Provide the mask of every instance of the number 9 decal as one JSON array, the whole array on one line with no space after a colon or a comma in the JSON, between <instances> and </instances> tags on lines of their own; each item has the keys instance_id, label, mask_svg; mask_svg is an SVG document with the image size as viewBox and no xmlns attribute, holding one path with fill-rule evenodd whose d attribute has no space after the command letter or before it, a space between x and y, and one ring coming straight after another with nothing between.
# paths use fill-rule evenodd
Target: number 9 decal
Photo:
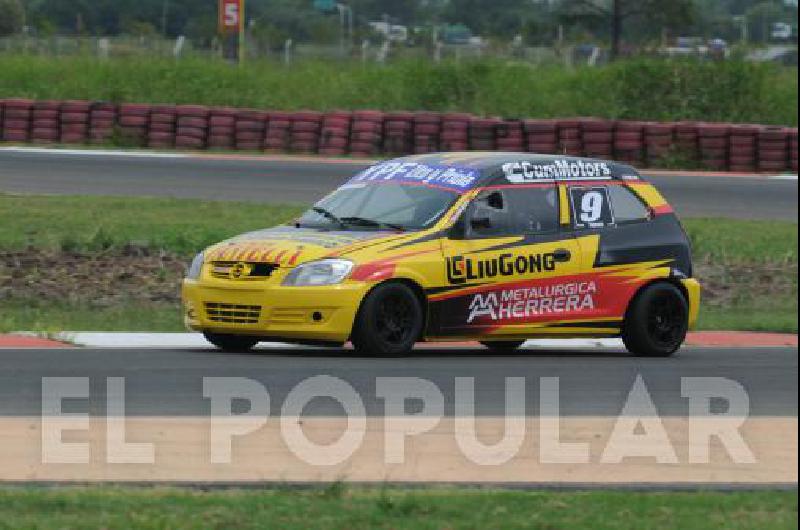
<instances>
[{"instance_id":1,"label":"number 9 decal","mask_svg":"<svg viewBox=\"0 0 800 530\"><path fill-rule=\"evenodd\" d=\"M572 187L570 191L575 228L586 228L591 229L602 228L609 225L613 225L614 221L608 194L607 188L603 187L584 188L578 187Z\"/></svg>"}]
</instances>

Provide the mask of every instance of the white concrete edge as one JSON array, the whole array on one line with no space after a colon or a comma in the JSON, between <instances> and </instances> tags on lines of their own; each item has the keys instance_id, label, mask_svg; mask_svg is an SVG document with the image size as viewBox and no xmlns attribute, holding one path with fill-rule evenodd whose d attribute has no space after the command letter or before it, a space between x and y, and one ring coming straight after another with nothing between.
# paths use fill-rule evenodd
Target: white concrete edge
<instances>
[{"instance_id":1,"label":"white concrete edge","mask_svg":"<svg viewBox=\"0 0 800 530\"><path fill-rule=\"evenodd\" d=\"M187 158L191 156L180 152L172 153L153 151L125 150L82 149L41 148L33 147L7 146L9 147L0 147L0 151L5 152L33 154L54 155L90 156L103 157L128 157L151 158Z\"/></svg>"},{"instance_id":2,"label":"white concrete edge","mask_svg":"<svg viewBox=\"0 0 800 530\"><path fill-rule=\"evenodd\" d=\"M53 155L91 156L102 157L129 157L152 158L216 158L213 153L192 153L139 150L80 149L14 146L1 146L0 152L10 152L36 154ZM760 174L753 174L752 178L772 180L783 180L798 181L798 174L765 175ZM380 159L360 159L356 160L336 159L338 161L345 161L357 164L375 162ZM247 159L269 161L275 157L268 155L253 155ZM286 160L291 162L291 155L287 155ZM326 157L319 157L321 162L325 161ZM647 177L647 170L642 170L643 174ZM227 156L223 155L219 159L224 160ZM233 157L237 157L236 152L232 152ZM687 174L692 173L688 169Z\"/></svg>"},{"instance_id":3,"label":"white concrete edge","mask_svg":"<svg viewBox=\"0 0 800 530\"><path fill-rule=\"evenodd\" d=\"M62 332L50 337L80 346L99 348L199 348L214 349L200 333L122 333L100 332ZM543 349L576 349L619 348L623 347L621 339L536 339L527 341L524 347ZM278 342L264 342L259 344L258 349L287 349L304 347ZM459 344L454 344L450 346L446 343L441 343L441 347L463 347Z\"/></svg>"},{"instance_id":4,"label":"white concrete edge","mask_svg":"<svg viewBox=\"0 0 800 530\"><path fill-rule=\"evenodd\" d=\"M769 176L766 178L773 180L784 180L797 181L798 179L798 175L795 175L788 174L784 175L781 175Z\"/></svg>"}]
</instances>

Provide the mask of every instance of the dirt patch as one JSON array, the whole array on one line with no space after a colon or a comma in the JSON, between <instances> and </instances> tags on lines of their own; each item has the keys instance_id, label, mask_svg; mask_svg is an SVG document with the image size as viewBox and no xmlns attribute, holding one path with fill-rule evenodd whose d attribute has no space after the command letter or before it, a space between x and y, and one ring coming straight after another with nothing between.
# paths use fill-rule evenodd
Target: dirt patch
<instances>
[{"instance_id":1,"label":"dirt patch","mask_svg":"<svg viewBox=\"0 0 800 530\"><path fill-rule=\"evenodd\" d=\"M33 299L41 302L52 301L76 303L84 303L94 307L109 307L121 302L154 302L177 303L179 299L179 286L186 269L185 259L166 253L155 252L142 248L130 246L119 251L98 253L55 252L32 249L15 252L0 252L0 299Z\"/></svg>"},{"instance_id":2,"label":"dirt patch","mask_svg":"<svg viewBox=\"0 0 800 530\"><path fill-rule=\"evenodd\" d=\"M783 262L750 264L744 263L728 264L702 260L694 262L694 270L703 287L703 302L717 306L730 306L742 301L757 299L784 298L797 295L798 263L787 261Z\"/></svg>"}]
</instances>

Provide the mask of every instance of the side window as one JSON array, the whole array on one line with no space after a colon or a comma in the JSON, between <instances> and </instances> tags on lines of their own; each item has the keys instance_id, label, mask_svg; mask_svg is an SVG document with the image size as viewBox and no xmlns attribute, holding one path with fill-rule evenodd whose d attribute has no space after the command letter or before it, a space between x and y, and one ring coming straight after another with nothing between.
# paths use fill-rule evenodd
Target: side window
<instances>
[{"instance_id":1,"label":"side window","mask_svg":"<svg viewBox=\"0 0 800 530\"><path fill-rule=\"evenodd\" d=\"M615 224L614 213L612 210L607 186L594 186L592 187L570 187L570 196L573 215L573 224L576 229L598 229Z\"/></svg>"},{"instance_id":2,"label":"side window","mask_svg":"<svg viewBox=\"0 0 800 530\"><path fill-rule=\"evenodd\" d=\"M534 187L505 188L497 190L485 190L474 201L469 215L470 223L470 234L472 238L491 237L498 237L514 235L546 233L557 231L559 224L558 194L555 185L542 188Z\"/></svg>"},{"instance_id":3,"label":"side window","mask_svg":"<svg viewBox=\"0 0 800 530\"><path fill-rule=\"evenodd\" d=\"M648 221L651 217L650 210L631 190L624 186L610 186L609 192L615 219L618 224Z\"/></svg>"}]
</instances>

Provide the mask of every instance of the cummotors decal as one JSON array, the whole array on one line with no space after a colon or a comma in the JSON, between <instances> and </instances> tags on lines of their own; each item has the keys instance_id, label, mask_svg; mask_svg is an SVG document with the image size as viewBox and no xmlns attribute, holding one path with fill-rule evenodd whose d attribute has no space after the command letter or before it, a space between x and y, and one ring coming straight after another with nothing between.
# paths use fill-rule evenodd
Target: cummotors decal
<instances>
[{"instance_id":1,"label":"cummotors decal","mask_svg":"<svg viewBox=\"0 0 800 530\"><path fill-rule=\"evenodd\" d=\"M580 160L571 160L561 159L548 164L537 164L530 162L510 162L503 164L502 169L508 181L514 183L521 183L545 180L565 180L574 179L611 178L612 174L609 163Z\"/></svg>"},{"instance_id":2,"label":"cummotors decal","mask_svg":"<svg viewBox=\"0 0 800 530\"><path fill-rule=\"evenodd\" d=\"M497 257L485 259L477 259L459 255L446 258L447 279L450 284L462 284L467 282L500 276L505 277L535 273L548 272L556 270L557 262L556 257L553 253L522 255L515 255L508 252Z\"/></svg>"},{"instance_id":3,"label":"cummotors decal","mask_svg":"<svg viewBox=\"0 0 800 530\"><path fill-rule=\"evenodd\" d=\"M528 319L532 317L544 315L553 315L593 310L595 306L594 297L598 290L597 285L594 281L565 283L527 288L508 289L475 294L470 302L467 323L471 323L476 320L487 319L493 321L505 321L517 319Z\"/></svg>"}]
</instances>

